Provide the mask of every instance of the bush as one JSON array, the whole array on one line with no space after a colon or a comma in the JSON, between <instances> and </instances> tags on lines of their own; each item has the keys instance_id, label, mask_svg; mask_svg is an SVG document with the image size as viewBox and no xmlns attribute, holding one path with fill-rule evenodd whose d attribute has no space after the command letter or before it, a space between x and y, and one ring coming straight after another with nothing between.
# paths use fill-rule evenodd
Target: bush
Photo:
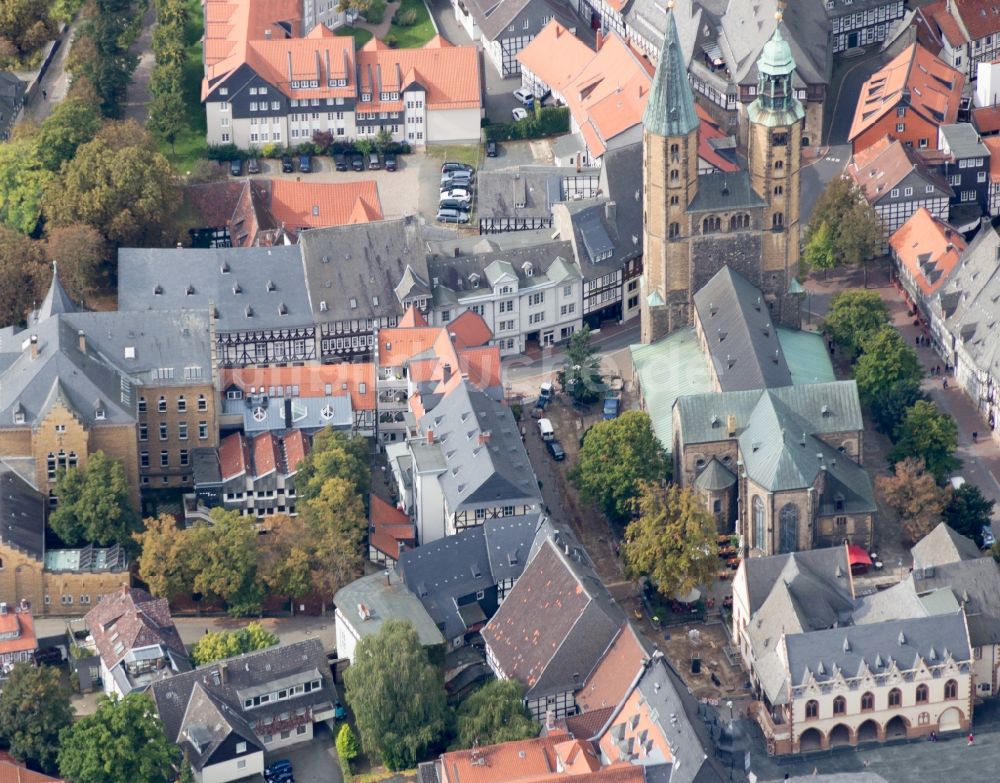
<instances>
[{"instance_id":1,"label":"bush","mask_svg":"<svg viewBox=\"0 0 1000 783\"><path fill-rule=\"evenodd\" d=\"M417 23L418 15L416 9L410 8L404 10L401 6L394 14L392 18L392 23L397 26L402 27L410 27Z\"/></svg>"},{"instance_id":2,"label":"bush","mask_svg":"<svg viewBox=\"0 0 1000 783\"><path fill-rule=\"evenodd\" d=\"M384 43L391 48L396 48L398 45L398 40L397 36L393 33L388 33L384 39Z\"/></svg>"},{"instance_id":3,"label":"bush","mask_svg":"<svg viewBox=\"0 0 1000 783\"><path fill-rule=\"evenodd\" d=\"M383 20L386 8L385 0L371 0L363 12L364 17L366 22L373 25L380 24Z\"/></svg>"},{"instance_id":4,"label":"bush","mask_svg":"<svg viewBox=\"0 0 1000 783\"><path fill-rule=\"evenodd\" d=\"M547 107L534 114L529 114L527 118L515 122L491 124L485 127L486 139L494 141L503 141L540 138L562 134L569 132L569 109L565 107Z\"/></svg>"},{"instance_id":5,"label":"bush","mask_svg":"<svg viewBox=\"0 0 1000 783\"><path fill-rule=\"evenodd\" d=\"M322 151L316 143L311 141L300 143L295 149L296 154L303 154L313 156L322 154Z\"/></svg>"},{"instance_id":6,"label":"bush","mask_svg":"<svg viewBox=\"0 0 1000 783\"><path fill-rule=\"evenodd\" d=\"M356 738L348 723L343 723L340 728L336 737L336 748L339 755L342 760L349 762L356 758L359 753L359 746Z\"/></svg>"},{"instance_id":7,"label":"bush","mask_svg":"<svg viewBox=\"0 0 1000 783\"><path fill-rule=\"evenodd\" d=\"M243 158L243 152L232 143L220 145L208 145L206 155L210 161L226 162Z\"/></svg>"},{"instance_id":8,"label":"bush","mask_svg":"<svg viewBox=\"0 0 1000 783\"><path fill-rule=\"evenodd\" d=\"M274 159L279 158L286 154L286 148L281 143L268 143L263 146L260 151L261 158Z\"/></svg>"},{"instance_id":9,"label":"bush","mask_svg":"<svg viewBox=\"0 0 1000 783\"><path fill-rule=\"evenodd\" d=\"M326 154L334 144L334 137L332 131L317 131L313 133L312 142L318 150L317 154Z\"/></svg>"}]
</instances>

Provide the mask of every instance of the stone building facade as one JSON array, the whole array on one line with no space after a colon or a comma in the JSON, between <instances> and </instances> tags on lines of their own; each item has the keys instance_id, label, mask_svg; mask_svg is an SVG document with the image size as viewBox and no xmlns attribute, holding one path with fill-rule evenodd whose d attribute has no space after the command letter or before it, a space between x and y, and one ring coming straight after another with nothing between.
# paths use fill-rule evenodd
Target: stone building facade
<instances>
[{"instance_id":1,"label":"stone building facade","mask_svg":"<svg viewBox=\"0 0 1000 783\"><path fill-rule=\"evenodd\" d=\"M643 121L644 161L644 269L642 303L642 342L649 343L692 321L692 295L724 266L731 266L762 290L776 322L799 326L801 296L793 279L799 263L799 178L804 110L791 85L795 67L790 48L778 28L764 48L757 64L759 74L757 98L748 108L747 171L698 174L698 120L672 11L668 11L666 34Z\"/></svg>"}]
</instances>

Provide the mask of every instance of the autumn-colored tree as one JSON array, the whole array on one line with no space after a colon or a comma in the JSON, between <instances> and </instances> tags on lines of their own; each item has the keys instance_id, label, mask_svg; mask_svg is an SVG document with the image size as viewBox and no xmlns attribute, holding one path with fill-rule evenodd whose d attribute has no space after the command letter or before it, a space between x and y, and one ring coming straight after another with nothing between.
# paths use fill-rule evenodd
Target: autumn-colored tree
<instances>
[{"instance_id":1,"label":"autumn-colored tree","mask_svg":"<svg viewBox=\"0 0 1000 783\"><path fill-rule=\"evenodd\" d=\"M39 303L42 295L51 278L51 268L46 264L41 244L11 229L0 226L0 325L15 325L23 323L27 314Z\"/></svg>"},{"instance_id":2,"label":"autumn-colored tree","mask_svg":"<svg viewBox=\"0 0 1000 783\"><path fill-rule=\"evenodd\" d=\"M906 458L896 462L893 475L877 477L876 486L885 498L886 503L896 510L900 517L905 532L910 542L915 543L929 533L939 522L944 508L950 497L950 489L939 486L933 475L926 469L922 459Z\"/></svg>"},{"instance_id":3,"label":"autumn-colored tree","mask_svg":"<svg viewBox=\"0 0 1000 783\"><path fill-rule=\"evenodd\" d=\"M193 584L194 590L208 597L223 600L230 614L237 617L257 613L261 610L262 593L257 577L258 553L256 520L252 517L240 515L237 511L214 509L211 513L212 525L201 523L188 529L186 538L194 576Z\"/></svg>"},{"instance_id":4,"label":"autumn-colored tree","mask_svg":"<svg viewBox=\"0 0 1000 783\"><path fill-rule=\"evenodd\" d=\"M79 223L53 228L48 232L45 244L46 253L50 261L57 262L60 280L69 295L78 302L83 302L87 294L100 286L102 267L108 257L108 246L99 232L91 226Z\"/></svg>"},{"instance_id":5,"label":"autumn-colored tree","mask_svg":"<svg viewBox=\"0 0 1000 783\"><path fill-rule=\"evenodd\" d=\"M259 575L271 593L289 597L294 612L295 599L300 598L308 593L312 587L309 530L302 516L273 515L267 519L268 532L259 538L260 551Z\"/></svg>"},{"instance_id":6,"label":"autumn-colored tree","mask_svg":"<svg viewBox=\"0 0 1000 783\"><path fill-rule=\"evenodd\" d=\"M190 595L193 591L194 572L191 565L190 545L185 530L179 527L174 517L168 514L161 514L157 517L145 519L145 529L133 536L140 548L138 563L138 575L148 586L153 595L171 600L182 595Z\"/></svg>"},{"instance_id":7,"label":"autumn-colored tree","mask_svg":"<svg viewBox=\"0 0 1000 783\"><path fill-rule=\"evenodd\" d=\"M714 517L704 508L701 501L691 490L671 484L644 482L636 502L638 516L628 524L621 549L627 572L632 577L648 576L661 594L670 598L688 593L694 588L711 583L717 568L717 537Z\"/></svg>"},{"instance_id":8,"label":"autumn-colored tree","mask_svg":"<svg viewBox=\"0 0 1000 783\"><path fill-rule=\"evenodd\" d=\"M317 495L301 503L299 514L304 520L312 586L326 604L341 587L359 576L363 565L361 543L367 528L367 519L362 499L348 479L336 477L325 480Z\"/></svg>"}]
</instances>

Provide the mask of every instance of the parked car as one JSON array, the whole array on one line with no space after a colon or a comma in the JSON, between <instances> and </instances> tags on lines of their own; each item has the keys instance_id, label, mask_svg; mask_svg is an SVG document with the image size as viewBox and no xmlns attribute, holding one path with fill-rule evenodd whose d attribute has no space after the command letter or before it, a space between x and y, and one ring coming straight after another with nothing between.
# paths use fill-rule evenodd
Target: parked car
<instances>
[{"instance_id":1,"label":"parked car","mask_svg":"<svg viewBox=\"0 0 1000 783\"><path fill-rule=\"evenodd\" d=\"M230 162L230 171L231 175L237 177L242 175L243 171L243 161L240 159L235 159Z\"/></svg>"},{"instance_id":2,"label":"parked car","mask_svg":"<svg viewBox=\"0 0 1000 783\"><path fill-rule=\"evenodd\" d=\"M367 157L368 165L369 170L377 170L381 168L381 164L379 156L377 152L374 151L369 153Z\"/></svg>"},{"instance_id":3,"label":"parked car","mask_svg":"<svg viewBox=\"0 0 1000 783\"><path fill-rule=\"evenodd\" d=\"M989 549L995 544L996 540L995 536L990 525L984 525L981 530L981 535L983 542L982 549Z\"/></svg>"},{"instance_id":4,"label":"parked car","mask_svg":"<svg viewBox=\"0 0 1000 783\"><path fill-rule=\"evenodd\" d=\"M264 774L269 780L273 780L277 775L290 775L292 772L292 765L290 761L286 759L282 759L270 763L264 770Z\"/></svg>"},{"instance_id":5,"label":"parked car","mask_svg":"<svg viewBox=\"0 0 1000 783\"><path fill-rule=\"evenodd\" d=\"M603 413L603 420L609 420L617 418L620 412L620 407L621 401L619 396L609 396L604 400Z\"/></svg>"},{"instance_id":6,"label":"parked car","mask_svg":"<svg viewBox=\"0 0 1000 783\"><path fill-rule=\"evenodd\" d=\"M528 116L526 109L519 107L512 109L512 116L515 121L520 121L526 119Z\"/></svg>"},{"instance_id":7,"label":"parked car","mask_svg":"<svg viewBox=\"0 0 1000 783\"><path fill-rule=\"evenodd\" d=\"M62 648L58 646L53 646L37 649L34 654L34 660L37 665L46 665L59 666L66 658Z\"/></svg>"},{"instance_id":8,"label":"parked car","mask_svg":"<svg viewBox=\"0 0 1000 783\"><path fill-rule=\"evenodd\" d=\"M308 154L300 154L298 159L299 163L299 171L303 173L309 173L312 171L311 160L311 156Z\"/></svg>"},{"instance_id":9,"label":"parked car","mask_svg":"<svg viewBox=\"0 0 1000 783\"><path fill-rule=\"evenodd\" d=\"M471 191L464 188L454 188L440 193L440 200L443 201L448 199L468 202L471 201Z\"/></svg>"},{"instance_id":10,"label":"parked car","mask_svg":"<svg viewBox=\"0 0 1000 783\"><path fill-rule=\"evenodd\" d=\"M247 170L248 174L259 174L261 169L260 168L259 158L250 158L247 162Z\"/></svg>"},{"instance_id":11,"label":"parked car","mask_svg":"<svg viewBox=\"0 0 1000 783\"><path fill-rule=\"evenodd\" d=\"M539 433L543 441L551 441L555 439L554 429L550 419L546 418L542 418L538 420L538 427Z\"/></svg>"},{"instance_id":12,"label":"parked car","mask_svg":"<svg viewBox=\"0 0 1000 783\"><path fill-rule=\"evenodd\" d=\"M384 167L386 171L392 172L397 170L397 157L395 153L386 152L384 157L385 161Z\"/></svg>"},{"instance_id":13,"label":"parked car","mask_svg":"<svg viewBox=\"0 0 1000 783\"><path fill-rule=\"evenodd\" d=\"M348 168L346 156L342 153L335 153L333 157L334 162L336 171L347 171Z\"/></svg>"},{"instance_id":14,"label":"parked car","mask_svg":"<svg viewBox=\"0 0 1000 783\"><path fill-rule=\"evenodd\" d=\"M454 181L473 181L475 178L474 172L467 170L454 170L443 173L441 177L441 183L443 184Z\"/></svg>"},{"instance_id":15,"label":"parked car","mask_svg":"<svg viewBox=\"0 0 1000 783\"><path fill-rule=\"evenodd\" d=\"M554 388L552 382L545 382L540 385L539 390L539 399L545 401L545 403L549 402L554 396Z\"/></svg>"},{"instance_id":16,"label":"parked car","mask_svg":"<svg viewBox=\"0 0 1000 783\"><path fill-rule=\"evenodd\" d=\"M566 455L563 448L558 440L550 440L546 442L546 447L552 457L556 461L563 461Z\"/></svg>"},{"instance_id":17,"label":"parked car","mask_svg":"<svg viewBox=\"0 0 1000 783\"><path fill-rule=\"evenodd\" d=\"M490 140L486 144L486 153L487 157L497 157L498 151L498 146L496 141Z\"/></svg>"},{"instance_id":18,"label":"parked car","mask_svg":"<svg viewBox=\"0 0 1000 783\"><path fill-rule=\"evenodd\" d=\"M343 720L346 716L346 710L340 700L336 700L334 708L334 718L337 720Z\"/></svg>"},{"instance_id":19,"label":"parked car","mask_svg":"<svg viewBox=\"0 0 1000 783\"><path fill-rule=\"evenodd\" d=\"M464 178L456 178L441 183L440 190L441 194L455 190L471 191L472 187L472 181Z\"/></svg>"},{"instance_id":20,"label":"parked car","mask_svg":"<svg viewBox=\"0 0 1000 783\"><path fill-rule=\"evenodd\" d=\"M475 171L474 167L469 164L461 163L460 162L446 161L441 165L441 173L444 174L456 171L465 171L471 174Z\"/></svg>"},{"instance_id":21,"label":"parked car","mask_svg":"<svg viewBox=\"0 0 1000 783\"><path fill-rule=\"evenodd\" d=\"M436 216L436 221L444 223L450 223L463 224L469 221L468 215L460 210L448 208L440 208Z\"/></svg>"},{"instance_id":22,"label":"parked car","mask_svg":"<svg viewBox=\"0 0 1000 783\"><path fill-rule=\"evenodd\" d=\"M364 171L364 162L363 158L361 154L356 153L351 156L351 166L352 170L357 171Z\"/></svg>"},{"instance_id":23,"label":"parked car","mask_svg":"<svg viewBox=\"0 0 1000 783\"><path fill-rule=\"evenodd\" d=\"M470 212L470 203L464 200L448 199L442 199L439 203L439 210L447 210L451 209L463 212Z\"/></svg>"},{"instance_id":24,"label":"parked car","mask_svg":"<svg viewBox=\"0 0 1000 783\"><path fill-rule=\"evenodd\" d=\"M514 96L521 102L523 106L530 108L534 103L534 96L530 89L522 87L513 92Z\"/></svg>"},{"instance_id":25,"label":"parked car","mask_svg":"<svg viewBox=\"0 0 1000 783\"><path fill-rule=\"evenodd\" d=\"M288 155L284 155L281 159L281 167L283 173L294 173L294 166L292 157Z\"/></svg>"}]
</instances>

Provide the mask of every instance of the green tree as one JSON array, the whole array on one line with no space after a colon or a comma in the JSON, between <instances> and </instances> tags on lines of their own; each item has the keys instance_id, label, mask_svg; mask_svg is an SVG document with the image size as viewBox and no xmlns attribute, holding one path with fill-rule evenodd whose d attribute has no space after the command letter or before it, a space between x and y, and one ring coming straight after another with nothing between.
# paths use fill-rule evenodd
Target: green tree
<instances>
[{"instance_id":1,"label":"green tree","mask_svg":"<svg viewBox=\"0 0 1000 783\"><path fill-rule=\"evenodd\" d=\"M95 543L102 546L116 543L128 549L134 549L133 534L140 529L140 519L131 506L129 487L120 461L108 457L100 450L90 455L85 466L60 471L54 489L58 503L49 516L49 524L66 546L76 546L88 543Z\"/></svg>"},{"instance_id":2,"label":"green tree","mask_svg":"<svg viewBox=\"0 0 1000 783\"><path fill-rule=\"evenodd\" d=\"M37 138L37 152L38 162L49 171L58 173L63 163L72 159L80 146L92 140L101 128L102 120L96 96L81 89L58 103L40 127Z\"/></svg>"},{"instance_id":3,"label":"green tree","mask_svg":"<svg viewBox=\"0 0 1000 783\"><path fill-rule=\"evenodd\" d=\"M107 123L94 139L78 148L75 157L63 166L61 180L46 190L44 205L46 218L56 225L85 223L94 227L109 241L125 245L163 244L175 235L170 220L178 204L179 192L169 162L156 150L148 133L133 121Z\"/></svg>"},{"instance_id":4,"label":"green tree","mask_svg":"<svg viewBox=\"0 0 1000 783\"><path fill-rule=\"evenodd\" d=\"M804 240L804 260L808 263L821 262L820 268L827 269L840 266L862 263L879 253L883 242L883 227L879 218L858 187L848 177L834 177L820 196L813 210Z\"/></svg>"},{"instance_id":5,"label":"green tree","mask_svg":"<svg viewBox=\"0 0 1000 783\"><path fill-rule=\"evenodd\" d=\"M360 749L356 738L348 723L344 722L341 726L337 734L335 743L338 755L343 761L350 762L358 756Z\"/></svg>"},{"instance_id":6,"label":"green tree","mask_svg":"<svg viewBox=\"0 0 1000 783\"><path fill-rule=\"evenodd\" d=\"M8 41L19 56L29 54L49 40L55 38L56 26L51 18L47 0L4 0L0 5L0 38Z\"/></svg>"},{"instance_id":7,"label":"green tree","mask_svg":"<svg viewBox=\"0 0 1000 783\"><path fill-rule=\"evenodd\" d=\"M346 478L334 477L325 481L318 495L302 502L299 513L304 522L312 589L322 596L324 612L325 605L341 587L359 576L363 567L361 543L367 530L367 518L361 497Z\"/></svg>"},{"instance_id":8,"label":"green tree","mask_svg":"<svg viewBox=\"0 0 1000 783\"><path fill-rule=\"evenodd\" d=\"M73 711L70 702L70 690L61 680L59 669L21 663L14 666L0 693L0 739L15 759L41 769L50 774L55 773L60 731L72 723Z\"/></svg>"},{"instance_id":9,"label":"green tree","mask_svg":"<svg viewBox=\"0 0 1000 783\"><path fill-rule=\"evenodd\" d=\"M461 703L456 714L457 735L452 750L469 748L475 745L490 745L538 737L539 726L531 717L524 704L524 688L516 679L492 680L477 690Z\"/></svg>"},{"instance_id":10,"label":"green tree","mask_svg":"<svg viewBox=\"0 0 1000 783\"><path fill-rule=\"evenodd\" d=\"M391 132L383 126L378 133L375 140L375 148L380 154L384 154L386 150L393 141Z\"/></svg>"},{"instance_id":11,"label":"green tree","mask_svg":"<svg viewBox=\"0 0 1000 783\"><path fill-rule=\"evenodd\" d=\"M598 422L585 435L577 463L570 472L569 478L579 491L584 502L595 505L614 521L625 522L633 511L633 500L638 496L642 482L662 480L667 477L668 469L663 450L655 436L648 414L640 411L627 411L616 419Z\"/></svg>"},{"instance_id":12,"label":"green tree","mask_svg":"<svg viewBox=\"0 0 1000 783\"><path fill-rule=\"evenodd\" d=\"M0 145L0 223L23 234L30 235L36 230L41 216L44 193L54 180L54 175L42 166L38 156L39 146L34 138L16 138Z\"/></svg>"},{"instance_id":13,"label":"green tree","mask_svg":"<svg viewBox=\"0 0 1000 783\"><path fill-rule=\"evenodd\" d=\"M182 92L178 90L153 95L149 108L149 120L147 124L152 131L171 145L171 150L175 152L175 140L187 127L187 120L186 109Z\"/></svg>"},{"instance_id":14,"label":"green tree","mask_svg":"<svg viewBox=\"0 0 1000 783\"><path fill-rule=\"evenodd\" d=\"M252 622L245 627L234 631L224 630L205 634L192 648L192 659L197 665L201 665L230 658L250 652L267 648L279 644L279 637L266 629L258 622Z\"/></svg>"},{"instance_id":15,"label":"green tree","mask_svg":"<svg viewBox=\"0 0 1000 783\"><path fill-rule=\"evenodd\" d=\"M268 532L259 541L261 551L259 569L261 579L272 594L288 596L294 612L295 599L305 596L312 588L309 531L302 516L273 515L267 519Z\"/></svg>"},{"instance_id":16,"label":"green tree","mask_svg":"<svg viewBox=\"0 0 1000 783\"><path fill-rule=\"evenodd\" d=\"M954 454L957 444L957 425L950 415L940 410L934 402L919 399L906 413L903 420L897 427L895 434L896 442L888 457L891 464L907 458L923 459L928 471L934 475L938 483L943 483L949 475L960 467L961 462Z\"/></svg>"},{"instance_id":17,"label":"green tree","mask_svg":"<svg viewBox=\"0 0 1000 783\"><path fill-rule=\"evenodd\" d=\"M857 355L866 340L889 323L889 315L887 307L881 297L876 291L864 289L850 289L837 293L832 299L825 321L824 330L828 337L851 356Z\"/></svg>"},{"instance_id":18,"label":"green tree","mask_svg":"<svg viewBox=\"0 0 1000 783\"><path fill-rule=\"evenodd\" d=\"M584 326L581 330L574 333L570 338L565 354L564 368L557 373L557 380L564 391L569 393L576 402L590 403L600 398L605 388L600 369L600 358L591 343L591 333L588 326Z\"/></svg>"},{"instance_id":19,"label":"green tree","mask_svg":"<svg viewBox=\"0 0 1000 783\"><path fill-rule=\"evenodd\" d=\"M377 634L362 638L356 647L354 661L345 672L346 698L354 713L363 748L370 758L380 757L390 770L412 768L440 738L446 726L447 708L442 672L431 664L414 628L410 623L395 619L386 620Z\"/></svg>"},{"instance_id":20,"label":"green tree","mask_svg":"<svg viewBox=\"0 0 1000 783\"><path fill-rule=\"evenodd\" d=\"M232 616L241 616L260 612L263 595L257 577L258 552L256 523L253 517L239 515L237 511L216 509L211 512L212 524L199 524L187 530L190 556L194 573L193 589L209 598L223 600Z\"/></svg>"},{"instance_id":21,"label":"green tree","mask_svg":"<svg viewBox=\"0 0 1000 783\"><path fill-rule=\"evenodd\" d=\"M52 228L48 233L45 243L45 252L50 262L57 262L61 282L69 295L76 301L83 301L88 293L99 287L103 264L108 256L108 246L101 234L93 227L83 224L72 224L65 226Z\"/></svg>"},{"instance_id":22,"label":"green tree","mask_svg":"<svg viewBox=\"0 0 1000 783\"><path fill-rule=\"evenodd\" d=\"M27 313L40 301L41 295L51 278L51 268L46 265L41 244L13 230L0 226L0 324L19 324L23 322Z\"/></svg>"},{"instance_id":23,"label":"green tree","mask_svg":"<svg viewBox=\"0 0 1000 783\"><path fill-rule=\"evenodd\" d=\"M177 783L196 783L196 779L192 768L190 762L187 751L186 750L180 763L180 769Z\"/></svg>"},{"instance_id":24,"label":"green tree","mask_svg":"<svg viewBox=\"0 0 1000 783\"><path fill-rule=\"evenodd\" d=\"M354 141L354 147L356 151L366 157L375 149L375 142L369 138L360 138Z\"/></svg>"},{"instance_id":25,"label":"green tree","mask_svg":"<svg viewBox=\"0 0 1000 783\"><path fill-rule=\"evenodd\" d=\"M894 473L889 476L881 476L876 479L876 486L883 495L887 504L898 512L905 534L911 542L916 543L934 528L940 520L940 516L949 498L949 490L938 485L932 474L926 470L923 460L908 458L897 462L894 467Z\"/></svg>"},{"instance_id":26,"label":"green tree","mask_svg":"<svg viewBox=\"0 0 1000 783\"><path fill-rule=\"evenodd\" d=\"M665 487L660 483L646 482L636 502L638 517L628 524L621 550L628 575L634 579L647 574L661 594L669 598L689 593L693 588L710 584L718 566L716 525L713 517L704 507L700 499L689 489L670 484Z\"/></svg>"},{"instance_id":27,"label":"green tree","mask_svg":"<svg viewBox=\"0 0 1000 783\"><path fill-rule=\"evenodd\" d=\"M953 529L960 534L972 539L982 548L983 543L982 529L991 524L994 500L986 500L978 486L966 482L958 489L953 491L949 500L942 513L943 520Z\"/></svg>"},{"instance_id":28,"label":"green tree","mask_svg":"<svg viewBox=\"0 0 1000 783\"><path fill-rule=\"evenodd\" d=\"M167 783L172 777L173 767L180 755L178 748L167 738L150 696L133 692L123 699L111 698L101 700L95 713L84 717L61 732L58 762L60 775L73 783Z\"/></svg>"},{"instance_id":29,"label":"green tree","mask_svg":"<svg viewBox=\"0 0 1000 783\"><path fill-rule=\"evenodd\" d=\"M194 572L191 563L190 541L186 530L179 527L174 517L168 514L161 514L157 517L145 519L144 531L132 535L139 547L138 568L139 577L146 583L153 595L165 598L170 601L182 595L190 595L193 591Z\"/></svg>"},{"instance_id":30,"label":"green tree","mask_svg":"<svg viewBox=\"0 0 1000 783\"><path fill-rule=\"evenodd\" d=\"M104 117L115 118L120 117L132 74L138 63L138 57L129 51L140 30L141 13L131 0L91 0L80 24L66 63L74 85L85 80L94 90Z\"/></svg>"},{"instance_id":31,"label":"green tree","mask_svg":"<svg viewBox=\"0 0 1000 783\"><path fill-rule=\"evenodd\" d=\"M315 436L310 454L300 463L296 477L296 488L298 497L307 499L317 496L328 478L345 478L357 493L366 497L370 490L371 475L370 468L371 459L366 441L362 438L355 438L331 428L327 428Z\"/></svg>"},{"instance_id":32,"label":"green tree","mask_svg":"<svg viewBox=\"0 0 1000 783\"><path fill-rule=\"evenodd\" d=\"M878 430L891 437L896 431L909 409L918 401L927 399L926 395L922 392L918 381L913 379L898 383L892 387L881 392L878 396L871 400L869 405L872 418Z\"/></svg>"},{"instance_id":33,"label":"green tree","mask_svg":"<svg viewBox=\"0 0 1000 783\"><path fill-rule=\"evenodd\" d=\"M862 403L867 406L871 406L875 400L890 390L902 386L919 386L923 372L915 350L905 343L899 332L890 326L886 325L866 338L861 346L862 352L856 361L854 367L854 374Z\"/></svg>"}]
</instances>

